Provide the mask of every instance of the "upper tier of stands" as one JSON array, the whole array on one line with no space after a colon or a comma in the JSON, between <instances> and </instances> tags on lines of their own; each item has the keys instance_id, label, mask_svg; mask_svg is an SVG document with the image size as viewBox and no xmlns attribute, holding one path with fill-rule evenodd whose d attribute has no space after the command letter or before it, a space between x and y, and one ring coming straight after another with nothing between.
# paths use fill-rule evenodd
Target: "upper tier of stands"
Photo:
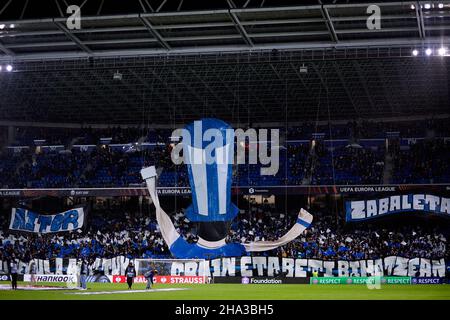
<instances>
[{"instance_id":1,"label":"upper tier of stands","mask_svg":"<svg viewBox=\"0 0 450 320\"><path fill-rule=\"evenodd\" d=\"M234 166L233 185L243 186L312 185L328 185L406 183L446 183L450 181L450 130L447 119L408 122L353 122L338 124L318 124L310 123L296 124L280 129L281 142L278 174L271 176L261 176L259 164L243 164ZM0 188L116 187L133 186L143 183L138 172L143 166L153 164L160 168L159 185L168 187L188 185L186 166L172 164L170 153L174 143L171 139L172 129L152 129L135 127L127 128L116 127L103 129L81 128L55 128L17 127L14 138L4 145L0 153Z\"/></svg>"}]
</instances>

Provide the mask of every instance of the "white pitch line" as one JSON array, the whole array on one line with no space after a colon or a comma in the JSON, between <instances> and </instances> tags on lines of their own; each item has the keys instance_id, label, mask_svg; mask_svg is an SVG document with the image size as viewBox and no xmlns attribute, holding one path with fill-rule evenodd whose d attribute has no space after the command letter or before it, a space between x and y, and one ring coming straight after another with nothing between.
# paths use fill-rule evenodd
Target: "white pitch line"
<instances>
[{"instance_id":1,"label":"white pitch line","mask_svg":"<svg viewBox=\"0 0 450 320\"><path fill-rule=\"evenodd\" d=\"M106 291L88 292L84 292L66 293L64 294L83 295L91 295L110 294L129 293L137 293L156 292L167 291L171 291L190 290L187 288L168 288L164 289L159 289L139 290L134 290L114 291Z\"/></svg>"},{"instance_id":2,"label":"white pitch line","mask_svg":"<svg viewBox=\"0 0 450 320\"><path fill-rule=\"evenodd\" d=\"M64 287L52 287L38 286L34 287L18 286L17 290L21 290L38 291L58 290L75 290L70 288ZM11 290L11 286L9 285L0 285L0 291L7 290Z\"/></svg>"}]
</instances>

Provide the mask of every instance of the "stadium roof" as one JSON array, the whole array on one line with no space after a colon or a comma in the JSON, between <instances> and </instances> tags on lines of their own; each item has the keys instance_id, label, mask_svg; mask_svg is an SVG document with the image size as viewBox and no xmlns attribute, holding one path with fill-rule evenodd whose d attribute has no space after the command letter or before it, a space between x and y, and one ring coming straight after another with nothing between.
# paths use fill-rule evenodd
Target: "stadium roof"
<instances>
[{"instance_id":1,"label":"stadium roof","mask_svg":"<svg viewBox=\"0 0 450 320\"><path fill-rule=\"evenodd\" d=\"M144 54L166 54L238 50L326 48L408 45L412 43L447 43L450 30L450 2L436 2L434 7L425 8L425 1L388 2L380 3L381 29L367 29L369 3L350 3L342 1L332 1L328 4L321 4L317 1L296 1L298 5L282 6L293 1L271 1L277 6L268 6L269 1L218 1L213 9L193 10L195 1L153 0L134 0L120 1L121 7L107 7L118 1L103 1L93 0L73 1L69 3L80 5L81 29L69 30L66 0L50 1L44 6L45 1L2 0L4 5L0 7L0 20L4 27L0 31L0 51L3 59L43 59L77 57L120 56L132 56Z\"/></svg>"},{"instance_id":2,"label":"stadium roof","mask_svg":"<svg viewBox=\"0 0 450 320\"><path fill-rule=\"evenodd\" d=\"M433 56L440 47L450 45L450 1L433 2L429 9L424 1L388 2L376 4L381 8L381 29L367 29L368 3L350 3L346 1L276 1L225 1L199 9L198 1L130 0L118 2L86 0L70 2L81 6L81 30L70 30L67 25L66 0L50 0L43 10L42 2L1 0L0 5L0 65L13 64L13 72L0 72L0 119L5 120L29 120L59 122L96 122L131 123L154 122L161 123L186 121L203 116L215 116L234 121L274 121L394 116L448 112L448 80L447 57L425 57L425 48L433 48ZM115 72L122 73L122 81L112 78ZM418 49L418 56L413 58L412 49Z\"/></svg>"}]
</instances>

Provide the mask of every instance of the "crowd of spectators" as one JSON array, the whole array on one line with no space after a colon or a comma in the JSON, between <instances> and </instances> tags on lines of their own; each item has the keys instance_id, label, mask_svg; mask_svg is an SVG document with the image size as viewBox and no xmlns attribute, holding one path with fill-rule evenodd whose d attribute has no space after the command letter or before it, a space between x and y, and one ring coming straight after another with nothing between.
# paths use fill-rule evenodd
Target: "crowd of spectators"
<instances>
[{"instance_id":1,"label":"crowd of spectators","mask_svg":"<svg viewBox=\"0 0 450 320\"><path fill-rule=\"evenodd\" d=\"M166 257L170 254L158 230L156 221L148 217L139 217L133 216L126 212L115 216L100 210L91 218L86 228L57 234L27 234L11 233L7 231L5 221L0 232L0 260L6 260L12 256L23 261L28 261L33 258L45 259L74 257L91 259L96 257L109 258L121 255L131 258L135 257L150 258Z\"/></svg>"},{"instance_id":2,"label":"crowd of spectators","mask_svg":"<svg viewBox=\"0 0 450 320\"><path fill-rule=\"evenodd\" d=\"M27 150L16 153L0 153L0 185L4 188L53 188L76 187L121 187L142 183L139 173L142 166L152 163L156 163L167 171L173 171L175 166L170 160L170 153L164 148L156 147L151 150L131 152L127 152L123 150L113 150L107 147L99 147L87 152L76 150L62 153L54 152L36 154Z\"/></svg>"},{"instance_id":3,"label":"crowd of spectators","mask_svg":"<svg viewBox=\"0 0 450 320\"><path fill-rule=\"evenodd\" d=\"M450 258L450 249L447 245L448 229L440 230L434 225L425 227L418 222L406 225L401 224L391 224L387 226L382 224L360 225L353 226L346 224L341 216L327 214L317 209L312 209L314 220L310 228L298 238L286 245L270 252L265 252L264 255L275 255L285 257L304 258L328 260L345 260L376 259L394 255L410 258L420 257L433 259ZM235 241L241 242L260 240L274 240L282 236L292 225L292 215L274 213L274 208L267 206L254 206L250 214L248 212L235 221L229 237Z\"/></svg>"},{"instance_id":4,"label":"crowd of spectators","mask_svg":"<svg viewBox=\"0 0 450 320\"><path fill-rule=\"evenodd\" d=\"M396 149L397 154L394 158L394 182L399 183L445 183L450 181L450 140L438 139L426 139L418 141L410 146L408 150Z\"/></svg>"},{"instance_id":5,"label":"crowd of spectators","mask_svg":"<svg viewBox=\"0 0 450 320\"><path fill-rule=\"evenodd\" d=\"M315 158L316 166L312 173L312 184L322 185L331 184L380 184L382 180L384 165L384 149L381 147L375 151L369 148L365 148L359 145L348 145L330 150L319 143L316 149Z\"/></svg>"},{"instance_id":6,"label":"crowd of spectators","mask_svg":"<svg viewBox=\"0 0 450 320\"><path fill-rule=\"evenodd\" d=\"M69 257L94 259L98 257L107 258L123 255L129 258L170 258L170 253L162 238L155 219L147 214L141 215L109 209L98 209L91 213L86 227L75 231L56 234L47 234L37 235L14 233L8 232L6 215L0 216L0 260L6 260L13 256L25 262L33 258L49 259L58 257L63 258ZM430 225L417 222L410 224L378 224L349 226L343 222L341 216L328 214L313 208L314 220L310 228L298 238L286 245L275 250L258 254L265 255L300 258L311 258L327 260L345 260L376 259L393 255L409 258L419 257L433 259L450 258L450 251L447 243L448 229L438 228L437 224ZM263 240L274 240L282 236L295 222L295 214L279 213L273 204L252 202L241 206L242 210L232 224L227 241L240 243ZM196 225L191 223L180 210L172 215L172 220L179 233L189 242L197 241Z\"/></svg>"},{"instance_id":7,"label":"crowd of spectators","mask_svg":"<svg viewBox=\"0 0 450 320\"><path fill-rule=\"evenodd\" d=\"M376 259L391 256L400 256L408 258L414 258L418 257L432 259L449 258L450 251L447 246L447 237L435 228L422 226L418 223L414 225L402 226L380 226L374 225L361 228L356 227L346 228L337 226L330 216L322 216L318 214L315 222L306 234L282 249L284 255L305 258L316 258L326 260L347 260Z\"/></svg>"},{"instance_id":8,"label":"crowd of spectators","mask_svg":"<svg viewBox=\"0 0 450 320\"><path fill-rule=\"evenodd\" d=\"M355 184L408 183L440 183L450 181L450 141L443 138L450 135L444 119L414 123L392 122L350 122L346 124L332 124L318 125L311 123L289 126L287 130L287 139L281 142L278 174L271 176L260 176L261 165L243 164L235 165L233 184L242 186L298 185L303 184L323 185L338 184L342 185ZM0 152L0 188L57 188L88 187L116 187L135 186L142 183L139 172L143 165L154 164L159 168L160 185L165 187L188 186L186 167L172 163L170 153L174 143L170 139L171 133L170 129L151 129L138 127L93 129L89 127L79 128L30 128L17 128L16 144L25 145L29 148L3 148ZM35 143L33 139L44 140L46 145L62 143L64 148L44 149ZM392 157L393 165L388 174L384 173L386 153L388 149ZM409 145L400 145L398 137L410 137ZM385 140L387 132L396 133L389 141L389 148L387 149ZM319 138L313 135L320 132L325 135ZM92 146L84 149L79 146L84 144Z\"/></svg>"}]
</instances>

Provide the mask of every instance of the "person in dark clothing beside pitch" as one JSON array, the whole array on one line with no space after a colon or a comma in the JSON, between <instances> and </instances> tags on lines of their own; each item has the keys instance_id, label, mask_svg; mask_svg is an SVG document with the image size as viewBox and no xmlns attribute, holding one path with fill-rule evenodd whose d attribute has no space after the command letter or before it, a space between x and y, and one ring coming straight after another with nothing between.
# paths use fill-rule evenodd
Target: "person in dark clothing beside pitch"
<instances>
[{"instance_id":1,"label":"person in dark clothing beside pitch","mask_svg":"<svg viewBox=\"0 0 450 320\"><path fill-rule=\"evenodd\" d=\"M146 290L147 290L151 289L151 285L152 286L154 282L153 281L153 277L158 273L157 270L150 269L150 270L145 273L144 275L147 281Z\"/></svg>"},{"instance_id":2,"label":"person in dark clothing beside pitch","mask_svg":"<svg viewBox=\"0 0 450 320\"><path fill-rule=\"evenodd\" d=\"M10 272L11 284L13 290L17 290L17 286L18 270L18 265L15 256L13 256L10 262L9 267Z\"/></svg>"},{"instance_id":3,"label":"person in dark clothing beside pitch","mask_svg":"<svg viewBox=\"0 0 450 320\"><path fill-rule=\"evenodd\" d=\"M133 282L133 278L136 277L136 271L134 266L132 262L130 261L125 271L126 277L127 279L128 289L131 289Z\"/></svg>"},{"instance_id":4,"label":"person in dark clothing beside pitch","mask_svg":"<svg viewBox=\"0 0 450 320\"><path fill-rule=\"evenodd\" d=\"M80 269L80 278L81 288L84 290L88 289L86 283L88 274L89 273L88 264L86 260L87 259L82 259Z\"/></svg>"}]
</instances>

